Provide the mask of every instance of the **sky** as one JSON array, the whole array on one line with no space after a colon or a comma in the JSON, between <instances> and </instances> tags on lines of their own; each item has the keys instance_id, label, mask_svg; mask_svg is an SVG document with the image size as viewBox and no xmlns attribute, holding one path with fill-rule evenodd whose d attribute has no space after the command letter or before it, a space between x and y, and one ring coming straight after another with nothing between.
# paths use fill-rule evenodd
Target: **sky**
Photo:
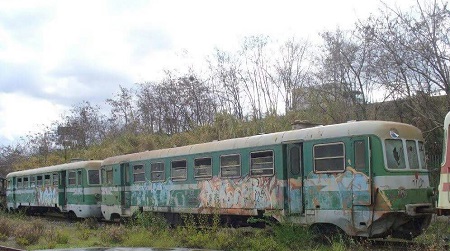
<instances>
[{"instance_id":1,"label":"sky","mask_svg":"<svg viewBox=\"0 0 450 251\"><path fill-rule=\"evenodd\" d=\"M10 145L28 134L42 132L43 128L58 120L75 105L87 100L93 105L104 106L107 98L112 98L119 90L119 86L130 88L136 83L159 80L165 70L178 69L201 62L217 48L231 50L239 45L246 36L263 34L281 40L294 37L312 39L325 30L350 29L358 19L367 18L371 13L376 14L382 5L379 0L164 0L121 0L79 0L75 1L53 0L0 0L0 146ZM404 8L414 5L416 0L385 0L389 5Z\"/></svg>"}]
</instances>

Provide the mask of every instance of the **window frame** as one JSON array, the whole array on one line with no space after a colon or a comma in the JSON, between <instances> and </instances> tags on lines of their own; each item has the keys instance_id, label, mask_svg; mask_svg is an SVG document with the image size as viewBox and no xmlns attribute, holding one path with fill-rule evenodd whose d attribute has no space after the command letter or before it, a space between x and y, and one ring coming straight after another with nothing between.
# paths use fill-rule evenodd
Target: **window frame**
<instances>
[{"instance_id":1,"label":"window frame","mask_svg":"<svg viewBox=\"0 0 450 251\"><path fill-rule=\"evenodd\" d=\"M52 182L53 186L59 186L59 174L57 173L52 173ZM56 176L56 179L55 178ZM56 184L55 182L56 181Z\"/></svg>"},{"instance_id":2,"label":"window frame","mask_svg":"<svg viewBox=\"0 0 450 251\"><path fill-rule=\"evenodd\" d=\"M36 187L40 187L43 186L44 182L43 177L42 175L36 175Z\"/></svg>"},{"instance_id":3,"label":"window frame","mask_svg":"<svg viewBox=\"0 0 450 251\"><path fill-rule=\"evenodd\" d=\"M102 170L94 169L87 169L87 184L90 186L98 186L102 184L101 171ZM92 177L91 173L96 173L98 178L98 183L92 183L91 181L91 177Z\"/></svg>"},{"instance_id":4,"label":"window frame","mask_svg":"<svg viewBox=\"0 0 450 251\"><path fill-rule=\"evenodd\" d=\"M220 155L219 159L220 175L221 178L240 178L242 175L242 159L241 154L223 154L225 155ZM227 166L223 166L222 163L222 158L225 157L229 157L231 156L237 156L239 161L239 165ZM225 176L223 174L223 169L228 167L232 167L234 166L238 166L239 168L239 173L238 175L230 176L232 175L228 176L229 175Z\"/></svg>"},{"instance_id":5,"label":"window frame","mask_svg":"<svg viewBox=\"0 0 450 251\"><path fill-rule=\"evenodd\" d=\"M24 188L28 188L29 186L29 178L30 177L27 176L23 177L22 182L23 180L23 186Z\"/></svg>"},{"instance_id":6,"label":"window frame","mask_svg":"<svg viewBox=\"0 0 450 251\"><path fill-rule=\"evenodd\" d=\"M150 181L153 182L164 182L166 178L165 177L165 163L162 161L156 161L158 162L154 162L150 163ZM162 174L162 178L160 179L153 179L153 174L160 173ZM162 166L162 170L154 170L153 167L157 164L161 164Z\"/></svg>"},{"instance_id":7,"label":"window frame","mask_svg":"<svg viewBox=\"0 0 450 251\"><path fill-rule=\"evenodd\" d=\"M353 141L354 169L360 171L364 171L368 165L367 160L367 156L366 141L363 139L358 139ZM362 142L362 148L357 148ZM361 153L363 153L362 157L358 155ZM363 166L359 165L362 164L363 164ZM358 152L361 151L362 149L362 152ZM362 163L359 162L363 161L362 162Z\"/></svg>"},{"instance_id":8,"label":"window frame","mask_svg":"<svg viewBox=\"0 0 450 251\"><path fill-rule=\"evenodd\" d=\"M68 182L67 183L68 186L77 186L77 172L74 170L70 170L72 171L68 171L67 178ZM73 177L71 177L71 174L73 174ZM72 181L74 182L71 182Z\"/></svg>"},{"instance_id":9,"label":"window frame","mask_svg":"<svg viewBox=\"0 0 450 251\"><path fill-rule=\"evenodd\" d=\"M16 187L19 189L23 187L22 177L17 177L17 183Z\"/></svg>"},{"instance_id":10,"label":"window frame","mask_svg":"<svg viewBox=\"0 0 450 251\"><path fill-rule=\"evenodd\" d=\"M312 151L313 153L313 157L314 173L320 173L318 174L325 173L341 173L345 172L346 168L345 162L346 158L346 154L345 143L341 141L336 141L338 142L330 142L326 143L314 144L313 147ZM341 156L335 155L337 156L327 157L316 157L316 147L331 146L333 145L341 145L342 147L342 154ZM336 170L317 170L316 161L319 160L327 160L329 159L342 159L342 169Z\"/></svg>"},{"instance_id":11,"label":"window frame","mask_svg":"<svg viewBox=\"0 0 450 251\"><path fill-rule=\"evenodd\" d=\"M422 159L426 157L424 149L424 144L423 140L418 139L402 138L386 138L382 140L383 154L385 169L392 172L409 172L413 171L418 172L424 172L428 171L425 159ZM389 167L387 151L387 147L386 140L397 140L401 141L403 150L403 157L405 164L405 168L391 168ZM407 142L412 140L414 143L414 147L416 151L416 155L418 163L418 168L413 169L411 166L409 152ZM422 156L421 151L424 153ZM422 150L421 150L421 146L422 143Z\"/></svg>"},{"instance_id":12,"label":"window frame","mask_svg":"<svg viewBox=\"0 0 450 251\"><path fill-rule=\"evenodd\" d=\"M48 173L46 174L44 174L44 186L50 186L52 183L51 177L53 177Z\"/></svg>"},{"instance_id":13,"label":"window frame","mask_svg":"<svg viewBox=\"0 0 450 251\"><path fill-rule=\"evenodd\" d=\"M213 175L213 158L208 156L207 157L203 157L195 158L194 161L194 178L199 180L202 179L211 179ZM205 167L202 167L202 165L197 165L197 161L204 160L205 160L208 159L210 160L210 165ZM196 169L197 171L198 169L207 170L209 170L210 175L197 175Z\"/></svg>"},{"instance_id":14,"label":"window frame","mask_svg":"<svg viewBox=\"0 0 450 251\"><path fill-rule=\"evenodd\" d=\"M30 187L32 188L36 187L36 176L32 175L32 177L31 175L29 179L30 181Z\"/></svg>"},{"instance_id":15,"label":"window frame","mask_svg":"<svg viewBox=\"0 0 450 251\"><path fill-rule=\"evenodd\" d=\"M133 171L133 183L144 183L146 182L145 171L145 165L143 164L134 164L132 169ZM136 175L142 175L140 177L142 176L142 180L136 180ZM140 172L136 172L136 167L140 167L141 171Z\"/></svg>"},{"instance_id":16,"label":"window frame","mask_svg":"<svg viewBox=\"0 0 450 251\"><path fill-rule=\"evenodd\" d=\"M250 176L274 176L275 174L275 154L274 150L258 150L260 151L256 151L250 152L249 157L249 168ZM268 153L271 152L271 156L272 162L255 163L253 163L253 159L254 160L265 158L268 158L266 157L252 157L253 154ZM266 163L271 163L273 167L269 168L255 168L252 166L256 165L263 164L268 164ZM269 170L273 171L269 174L255 174L252 172L256 170Z\"/></svg>"},{"instance_id":17,"label":"window frame","mask_svg":"<svg viewBox=\"0 0 450 251\"><path fill-rule=\"evenodd\" d=\"M188 167L188 163L187 159L179 159L175 160L171 160L170 162L171 176L171 180L174 181L186 181L188 177L187 178L188 174L187 171ZM184 169L185 177L174 177L173 174L174 169ZM184 168L182 167L178 167L174 168L173 166L174 162L182 162L184 161L186 165L185 166Z\"/></svg>"}]
</instances>

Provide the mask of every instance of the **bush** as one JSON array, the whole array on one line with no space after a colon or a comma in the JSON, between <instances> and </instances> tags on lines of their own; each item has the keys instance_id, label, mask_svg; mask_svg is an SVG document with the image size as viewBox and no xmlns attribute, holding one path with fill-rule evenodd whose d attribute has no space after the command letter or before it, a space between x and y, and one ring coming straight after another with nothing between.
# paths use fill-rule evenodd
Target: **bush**
<instances>
[{"instance_id":1,"label":"bush","mask_svg":"<svg viewBox=\"0 0 450 251\"><path fill-rule=\"evenodd\" d=\"M35 228L33 224L31 223L25 223L17 226L14 232L16 239L17 244L21 245L22 246L26 246L34 244L38 242L41 235L43 231L44 230Z\"/></svg>"},{"instance_id":2,"label":"bush","mask_svg":"<svg viewBox=\"0 0 450 251\"><path fill-rule=\"evenodd\" d=\"M44 238L48 243L66 244L69 243L69 235L61 230L55 230L55 228L53 227L45 231Z\"/></svg>"},{"instance_id":3,"label":"bush","mask_svg":"<svg viewBox=\"0 0 450 251\"><path fill-rule=\"evenodd\" d=\"M114 244L121 243L126 239L127 233L126 229L122 226L106 226L100 233L100 238L103 242L108 243L112 243Z\"/></svg>"},{"instance_id":4,"label":"bush","mask_svg":"<svg viewBox=\"0 0 450 251\"><path fill-rule=\"evenodd\" d=\"M13 235L13 222L9 219L5 218L2 216L0 216L0 235L8 237Z\"/></svg>"},{"instance_id":5,"label":"bush","mask_svg":"<svg viewBox=\"0 0 450 251\"><path fill-rule=\"evenodd\" d=\"M135 215L135 216L132 224L143 227L144 228L148 230L156 231L160 231L164 230L168 228L168 225L165 218L157 214L150 212L140 212Z\"/></svg>"}]
</instances>

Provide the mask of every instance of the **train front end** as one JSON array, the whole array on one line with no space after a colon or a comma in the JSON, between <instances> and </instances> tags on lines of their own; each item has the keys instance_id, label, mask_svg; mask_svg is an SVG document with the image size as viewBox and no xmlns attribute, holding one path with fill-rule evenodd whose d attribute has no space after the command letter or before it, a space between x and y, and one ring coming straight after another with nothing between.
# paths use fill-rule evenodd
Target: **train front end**
<instances>
[{"instance_id":1,"label":"train front end","mask_svg":"<svg viewBox=\"0 0 450 251\"><path fill-rule=\"evenodd\" d=\"M375 156L382 156L382 158L376 158L372 157L373 165L373 189L374 211L372 216L374 220L370 228L371 235L383 237L387 235L398 238L407 239L411 239L419 235L427 228L430 223L433 211L433 190L430 186L429 172L426 166L424 144L420 130L415 127L404 124L396 123L391 127L385 129L373 143L372 148L372 154Z\"/></svg>"}]
</instances>

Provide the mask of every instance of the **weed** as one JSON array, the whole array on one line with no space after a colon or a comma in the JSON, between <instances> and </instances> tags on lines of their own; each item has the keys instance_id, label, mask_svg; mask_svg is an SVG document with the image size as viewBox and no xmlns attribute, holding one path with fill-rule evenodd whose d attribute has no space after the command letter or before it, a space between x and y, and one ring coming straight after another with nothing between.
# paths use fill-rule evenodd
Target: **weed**
<instances>
[{"instance_id":1,"label":"weed","mask_svg":"<svg viewBox=\"0 0 450 251\"><path fill-rule=\"evenodd\" d=\"M77 232L77 234L79 239L82 240L88 240L89 238L92 234L91 230L89 229L82 229Z\"/></svg>"},{"instance_id":2,"label":"weed","mask_svg":"<svg viewBox=\"0 0 450 251\"><path fill-rule=\"evenodd\" d=\"M100 232L100 238L103 242L115 244L123 242L127 235L127 233L126 229L122 226L107 226L102 230Z\"/></svg>"},{"instance_id":3,"label":"weed","mask_svg":"<svg viewBox=\"0 0 450 251\"><path fill-rule=\"evenodd\" d=\"M39 239L42 234L43 230L35 228L33 224L31 223L26 223L17 226L14 234L16 238L16 242L20 245L22 246L26 246L37 243Z\"/></svg>"},{"instance_id":4,"label":"weed","mask_svg":"<svg viewBox=\"0 0 450 251\"><path fill-rule=\"evenodd\" d=\"M304 227L292 224L285 223L287 224L280 224L274 225L272 229L274 234L275 238L279 244L289 249L294 249L298 248L298 243L300 243L304 246L312 244L313 237L311 233Z\"/></svg>"},{"instance_id":5,"label":"weed","mask_svg":"<svg viewBox=\"0 0 450 251\"><path fill-rule=\"evenodd\" d=\"M0 235L2 235L8 237L13 235L13 224L12 220L9 219L5 217L1 216L0 217Z\"/></svg>"},{"instance_id":6,"label":"weed","mask_svg":"<svg viewBox=\"0 0 450 251\"><path fill-rule=\"evenodd\" d=\"M167 229L168 225L165 218L160 215L156 214L152 212L138 212L140 213L136 213L133 221L133 225L138 226L140 226L148 230L156 231L160 231L166 229Z\"/></svg>"}]
</instances>

